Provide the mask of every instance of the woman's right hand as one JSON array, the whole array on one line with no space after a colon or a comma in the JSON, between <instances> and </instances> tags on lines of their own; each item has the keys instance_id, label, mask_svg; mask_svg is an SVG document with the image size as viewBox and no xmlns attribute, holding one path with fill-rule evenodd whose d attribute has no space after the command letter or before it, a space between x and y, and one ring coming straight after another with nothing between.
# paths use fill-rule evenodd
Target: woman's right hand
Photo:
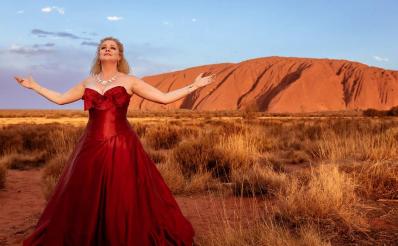
<instances>
[{"instance_id":1,"label":"woman's right hand","mask_svg":"<svg viewBox=\"0 0 398 246\"><path fill-rule=\"evenodd\" d=\"M24 78L17 76L14 77L17 82L19 82L19 84L27 88L32 89L39 84L31 77L33 76L29 76L29 78Z\"/></svg>"}]
</instances>

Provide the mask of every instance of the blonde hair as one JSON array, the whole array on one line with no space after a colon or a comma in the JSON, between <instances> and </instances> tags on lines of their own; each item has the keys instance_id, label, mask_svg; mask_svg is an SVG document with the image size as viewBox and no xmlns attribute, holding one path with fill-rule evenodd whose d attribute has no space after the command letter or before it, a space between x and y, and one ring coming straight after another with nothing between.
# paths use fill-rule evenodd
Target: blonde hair
<instances>
[{"instance_id":1,"label":"blonde hair","mask_svg":"<svg viewBox=\"0 0 398 246\"><path fill-rule=\"evenodd\" d=\"M118 61L117 68L118 71L127 74L131 73L130 72L130 67L127 61L124 56L124 48L122 43L117 39L113 37L106 37L102 39L97 47L97 50L95 58L94 58L90 72L91 75L96 75L100 73L101 71L101 62L99 58L100 49L103 42L107 40L111 40L115 42L117 44L121 58L121 59L122 60Z\"/></svg>"}]
</instances>

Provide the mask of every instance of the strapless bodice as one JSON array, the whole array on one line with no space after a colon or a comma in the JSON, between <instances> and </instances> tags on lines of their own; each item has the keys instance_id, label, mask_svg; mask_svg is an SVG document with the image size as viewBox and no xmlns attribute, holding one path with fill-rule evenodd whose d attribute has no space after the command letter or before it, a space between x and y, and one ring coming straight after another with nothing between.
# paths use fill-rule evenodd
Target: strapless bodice
<instances>
[{"instance_id":1,"label":"strapless bodice","mask_svg":"<svg viewBox=\"0 0 398 246\"><path fill-rule=\"evenodd\" d=\"M85 88L82 98L84 101L84 110L89 110L89 120L87 124L87 133L88 137L94 138L99 140L108 138L131 129L131 127L127 119L127 111L131 96L123 86L116 86L107 90L102 94L95 90L90 88Z\"/></svg>"}]
</instances>

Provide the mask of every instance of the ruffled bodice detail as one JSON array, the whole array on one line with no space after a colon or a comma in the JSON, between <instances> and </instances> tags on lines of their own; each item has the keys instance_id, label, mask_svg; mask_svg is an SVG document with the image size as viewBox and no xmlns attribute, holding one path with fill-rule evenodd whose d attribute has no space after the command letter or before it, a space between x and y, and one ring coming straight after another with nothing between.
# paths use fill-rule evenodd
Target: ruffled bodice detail
<instances>
[{"instance_id":1,"label":"ruffled bodice detail","mask_svg":"<svg viewBox=\"0 0 398 246\"><path fill-rule=\"evenodd\" d=\"M84 101L84 110L89 110L89 120L87 126L87 137L98 140L104 140L121 133L122 132L131 132L131 126L127 119L127 111L131 96L123 86L116 86L107 90L103 95L91 88L86 88L82 98Z\"/></svg>"},{"instance_id":2,"label":"ruffled bodice detail","mask_svg":"<svg viewBox=\"0 0 398 246\"><path fill-rule=\"evenodd\" d=\"M111 88L106 91L103 95L95 90L90 88L86 88L83 95L82 99L84 100L84 110L88 110L94 107L97 109L104 110L114 106L119 107L127 106L130 100L131 96L124 87L119 85Z\"/></svg>"}]
</instances>

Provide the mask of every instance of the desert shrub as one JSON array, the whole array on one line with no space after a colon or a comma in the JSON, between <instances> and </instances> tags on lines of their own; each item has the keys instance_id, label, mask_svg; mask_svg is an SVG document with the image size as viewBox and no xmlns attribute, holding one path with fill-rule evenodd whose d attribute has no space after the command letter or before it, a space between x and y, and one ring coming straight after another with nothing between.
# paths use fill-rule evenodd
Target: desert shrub
<instances>
[{"instance_id":1,"label":"desert shrub","mask_svg":"<svg viewBox=\"0 0 398 246\"><path fill-rule=\"evenodd\" d=\"M308 224L315 224L321 228L323 232L331 236L331 238L335 238L339 235L346 235L354 231L363 232L367 231L368 227L367 223L359 209L359 200L355 192L356 185L354 181L349 175L339 171L337 165L322 165L312 171L309 181L305 183L300 182L296 179L292 178L287 185L288 189L282 191L277 197L276 206L275 218L280 222L295 228Z\"/></svg>"},{"instance_id":2,"label":"desert shrub","mask_svg":"<svg viewBox=\"0 0 398 246\"><path fill-rule=\"evenodd\" d=\"M47 161L49 157L48 156L47 152L44 150L45 151L24 152L7 154L7 155L2 157L2 162L4 166L10 169L14 169L25 170L31 168L40 167L44 165Z\"/></svg>"},{"instance_id":3,"label":"desert shrub","mask_svg":"<svg viewBox=\"0 0 398 246\"><path fill-rule=\"evenodd\" d=\"M196 174L208 172L212 173L214 177L221 179L223 181L229 180L230 168L224 157L222 152L213 147L211 140L208 138L203 138L197 141L186 141L182 142L175 148L173 150L172 154L175 161L180 165L182 173L186 177L191 177Z\"/></svg>"},{"instance_id":4,"label":"desert shrub","mask_svg":"<svg viewBox=\"0 0 398 246\"><path fill-rule=\"evenodd\" d=\"M146 130L148 129L148 125L147 124L136 122L138 123L135 123L131 124L131 125L133 129L137 134L140 138L145 136Z\"/></svg>"},{"instance_id":5,"label":"desert shrub","mask_svg":"<svg viewBox=\"0 0 398 246\"><path fill-rule=\"evenodd\" d=\"M155 150L162 149L168 149L172 148L182 140L180 139L182 139L178 130L178 128L169 126L158 126L147 129L145 136L145 139L149 146L155 149Z\"/></svg>"},{"instance_id":6,"label":"desert shrub","mask_svg":"<svg viewBox=\"0 0 398 246\"><path fill-rule=\"evenodd\" d=\"M367 198L374 199L398 199L398 164L389 162L375 161L377 162L373 162L347 165L342 166L342 169L351 174L353 178L357 181L358 185L357 189L359 193L363 196Z\"/></svg>"},{"instance_id":7,"label":"desert shrub","mask_svg":"<svg viewBox=\"0 0 398 246\"><path fill-rule=\"evenodd\" d=\"M232 170L231 180L233 183L233 194L237 196L256 196L260 195L263 196L272 197L279 193L286 188L287 178L286 174L282 173L275 172L271 167L267 166L262 166L256 165L252 168L247 170Z\"/></svg>"},{"instance_id":8,"label":"desert shrub","mask_svg":"<svg viewBox=\"0 0 398 246\"><path fill-rule=\"evenodd\" d=\"M388 116L398 116L398 106L395 106L391 108L386 112L387 117Z\"/></svg>"},{"instance_id":9,"label":"desert shrub","mask_svg":"<svg viewBox=\"0 0 398 246\"><path fill-rule=\"evenodd\" d=\"M184 175L181 169L181 166L170 158L167 158L166 161L156 166L157 167L168 186L173 193L174 194L185 194L183 195L191 194L207 192L213 190L217 189L217 182L214 178L211 173L207 172L199 172L192 174L189 178Z\"/></svg>"},{"instance_id":10,"label":"desert shrub","mask_svg":"<svg viewBox=\"0 0 398 246\"><path fill-rule=\"evenodd\" d=\"M370 108L363 111L363 116L371 117L380 116L385 116L386 114L387 113L383 111Z\"/></svg>"},{"instance_id":11,"label":"desert shrub","mask_svg":"<svg viewBox=\"0 0 398 246\"><path fill-rule=\"evenodd\" d=\"M149 155L150 159L154 161L157 164L164 162L166 158L164 153L159 151L157 151L150 149L146 148L148 149L145 150L148 155Z\"/></svg>"},{"instance_id":12,"label":"desert shrub","mask_svg":"<svg viewBox=\"0 0 398 246\"><path fill-rule=\"evenodd\" d=\"M52 194L56 184L57 184L64 168L67 163L68 159L70 156L71 152L68 152L64 153L60 153L56 155L49 161L45 167L44 172L42 178L42 182L44 194L44 195L47 201L51 195Z\"/></svg>"}]
</instances>

